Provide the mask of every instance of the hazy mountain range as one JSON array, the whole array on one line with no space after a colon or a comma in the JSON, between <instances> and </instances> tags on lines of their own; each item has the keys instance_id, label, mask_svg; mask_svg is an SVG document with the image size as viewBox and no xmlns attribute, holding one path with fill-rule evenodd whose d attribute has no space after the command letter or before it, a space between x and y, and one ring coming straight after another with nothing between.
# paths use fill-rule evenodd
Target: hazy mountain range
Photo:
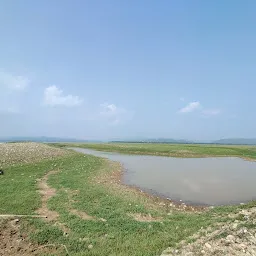
<instances>
[{"instance_id":1,"label":"hazy mountain range","mask_svg":"<svg viewBox=\"0 0 256 256\"><path fill-rule=\"evenodd\" d=\"M76 139L72 138L68 138L50 137L43 136L39 137L10 137L0 138L0 142L18 142L25 141L42 142L46 142L50 143L57 142L99 142L99 141Z\"/></svg>"},{"instance_id":2,"label":"hazy mountain range","mask_svg":"<svg viewBox=\"0 0 256 256\"><path fill-rule=\"evenodd\" d=\"M214 141L213 143L218 144L226 144L243 145L256 145L256 138L230 138L228 139L222 139Z\"/></svg>"},{"instance_id":3,"label":"hazy mountain range","mask_svg":"<svg viewBox=\"0 0 256 256\"><path fill-rule=\"evenodd\" d=\"M196 141L180 139L179 140L175 139L165 138L157 138L147 139L143 138L145 139L127 140L113 140L110 142L116 142L114 143L120 142L118 143L125 142L131 142L129 143L135 142L154 143L161 143L180 144L213 144L232 145L256 145L256 139L252 138L230 138L217 140L211 141Z\"/></svg>"},{"instance_id":4,"label":"hazy mountain range","mask_svg":"<svg viewBox=\"0 0 256 256\"><path fill-rule=\"evenodd\" d=\"M168 138L137 138L135 139L124 139L126 140L118 139L114 139L109 141L109 142L116 143L122 143L120 142L127 143L137 142L152 143L160 143L181 144L215 144L242 145L256 145L256 138L231 138L223 139L212 141L204 142L206 141L197 141L178 139L180 140ZM51 143L56 142L75 142L94 143L105 142L107 141L93 140L87 140L71 138L67 138L51 137L42 136L40 137L10 137L0 138L0 142L14 142L23 141L46 142Z\"/></svg>"}]
</instances>

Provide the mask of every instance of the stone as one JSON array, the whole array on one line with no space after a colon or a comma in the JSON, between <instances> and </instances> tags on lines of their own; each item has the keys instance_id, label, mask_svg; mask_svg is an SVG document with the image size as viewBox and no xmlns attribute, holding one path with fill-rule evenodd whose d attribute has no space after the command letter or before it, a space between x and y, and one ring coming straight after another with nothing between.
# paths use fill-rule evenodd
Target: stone
<instances>
[{"instance_id":1,"label":"stone","mask_svg":"<svg viewBox=\"0 0 256 256\"><path fill-rule=\"evenodd\" d=\"M205 243L205 247L209 249L213 248L212 247L209 243Z\"/></svg>"},{"instance_id":2,"label":"stone","mask_svg":"<svg viewBox=\"0 0 256 256\"><path fill-rule=\"evenodd\" d=\"M237 229L238 225L237 223L234 223L232 226L233 229Z\"/></svg>"},{"instance_id":3,"label":"stone","mask_svg":"<svg viewBox=\"0 0 256 256\"><path fill-rule=\"evenodd\" d=\"M65 233L64 231L63 236L68 237L69 235L66 231Z\"/></svg>"},{"instance_id":4,"label":"stone","mask_svg":"<svg viewBox=\"0 0 256 256\"><path fill-rule=\"evenodd\" d=\"M13 224L18 224L19 220L20 219L14 219L13 222Z\"/></svg>"},{"instance_id":5,"label":"stone","mask_svg":"<svg viewBox=\"0 0 256 256\"><path fill-rule=\"evenodd\" d=\"M243 244L241 244L238 246L242 249L245 249L247 246L246 245L242 243Z\"/></svg>"},{"instance_id":6,"label":"stone","mask_svg":"<svg viewBox=\"0 0 256 256\"><path fill-rule=\"evenodd\" d=\"M233 242L235 241L235 237L232 235L228 235L226 238L226 240Z\"/></svg>"}]
</instances>

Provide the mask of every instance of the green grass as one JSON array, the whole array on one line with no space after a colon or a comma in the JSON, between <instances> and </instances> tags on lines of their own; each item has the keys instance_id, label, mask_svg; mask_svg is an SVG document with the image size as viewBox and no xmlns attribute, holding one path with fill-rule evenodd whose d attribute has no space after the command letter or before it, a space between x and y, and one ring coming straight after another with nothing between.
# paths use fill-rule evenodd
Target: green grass
<instances>
[{"instance_id":1,"label":"green grass","mask_svg":"<svg viewBox=\"0 0 256 256\"><path fill-rule=\"evenodd\" d=\"M37 163L21 165L12 166L5 169L5 174L0 177L0 214L32 214L40 205L40 196L37 192L37 184L36 179L40 178L52 168L56 168L53 166L57 163L61 164L62 160L56 161L45 161Z\"/></svg>"},{"instance_id":2,"label":"green grass","mask_svg":"<svg viewBox=\"0 0 256 256\"><path fill-rule=\"evenodd\" d=\"M35 210L41 206L41 199L37 189L37 179L43 177L49 170L58 169L59 173L50 176L48 182L50 186L56 188L57 194L48 201L48 208L59 213L59 222L65 225L68 230L68 235L64 235L60 227L53 222L47 223L41 219L29 219L23 220L23 230L29 234L31 241L39 245L52 244L57 246L66 245L70 255L83 255L94 256L99 255L126 256L130 255L139 256L151 256L160 255L163 250L170 246L174 246L182 240L187 239L203 227L207 227L221 220L229 212L239 210L237 206L216 208L211 211L200 213L190 213L175 211L169 216L166 207L160 206L158 201L145 196L119 184L110 183L113 172L119 172L119 166L111 164L106 160L92 156L75 153L75 154L52 160L44 160L40 162L6 167L5 175L0 176L0 214L35 214ZM160 222L138 222L129 215L134 213L150 214L154 217L163 218ZM167 152L172 148L177 150L177 146L163 145L150 145L141 146L145 152L152 152L153 148L157 146L158 152ZM71 213L70 208L85 212L97 220L85 220ZM111 147L118 147L122 145L97 145L98 148L107 150ZM138 150L139 145L130 145L129 149ZM203 152L200 147L196 152ZM100 217L107 221L99 221ZM94 247L88 250L89 245ZM91 148L96 147L91 144ZM101 183L102 179L106 182ZM254 206L253 202L250 207Z\"/></svg>"},{"instance_id":3,"label":"green grass","mask_svg":"<svg viewBox=\"0 0 256 256\"><path fill-rule=\"evenodd\" d=\"M69 146L80 147L102 151L106 151L117 152L127 154L133 154L156 155L164 156L183 157L191 157L228 156L232 156L245 158L250 159L256 159L256 146L247 146L219 145L201 144L197 145L193 144L168 144L146 143L115 143L95 144L91 144L77 143L73 144L55 143L54 146L61 147Z\"/></svg>"}]
</instances>

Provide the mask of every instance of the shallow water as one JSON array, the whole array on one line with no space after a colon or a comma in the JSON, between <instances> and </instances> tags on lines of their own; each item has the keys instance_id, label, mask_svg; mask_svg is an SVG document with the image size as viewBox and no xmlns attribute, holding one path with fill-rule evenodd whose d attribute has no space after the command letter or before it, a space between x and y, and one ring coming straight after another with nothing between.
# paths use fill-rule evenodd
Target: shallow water
<instances>
[{"instance_id":1,"label":"shallow water","mask_svg":"<svg viewBox=\"0 0 256 256\"><path fill-rule=\"evenodd\" d=\"M109 152L101 152L93 150L78 148L72 148L75 150L87 154L91 154L95 156L104 157L114 161L117 161L124 165L125 170L124 175L122 180L125 184L138 186L145 191L160 195L170 199L186 203L200 205L218 205L235 204L250 201L256 199L256 162L245 161L243 159L231 157L215 158L180 158L153 156L133 155L127 155Z\"/></svg>"}]
</instances>

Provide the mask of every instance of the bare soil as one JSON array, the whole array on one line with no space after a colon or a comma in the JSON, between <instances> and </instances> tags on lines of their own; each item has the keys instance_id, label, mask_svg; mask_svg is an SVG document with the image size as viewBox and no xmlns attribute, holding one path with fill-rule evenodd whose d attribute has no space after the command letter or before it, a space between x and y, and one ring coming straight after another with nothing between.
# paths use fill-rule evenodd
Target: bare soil
<instances>
[{"instance_id":1,"label":"bare soil","mask_svg":"<svg viewBox=\"0 0 256 256\"><path fill-rule=\"evenodd\" d=\"M145 215L147 214L137 213L132 213L127 215L131 216L134 220L141 222L157 222L162 220L164 218L158 217L154 217L149 214Z\"/></svg>"},{"instance_id":2,"label":"bare soil","mask_svg":"<svg viewBox=\"0 0 256 256\"><path fill-rule=\"evenodd\" d=\"M55 189L50 187L47 183L48 177L53 174L56 174L60 171L58 170L51 170L53 171L49 171L43 178L39 180L38 184L40 195L41 193L42 206L36 211L39 215L46 216L46 219L49 221L53 221L58 219L59 215L56 211L52 211L48 209L47 204L48 200L55 195L56 195L56 191Z\"/></svg>"},{"instance_id":3,"label":"bare soil","mask_svg":"<svg viewBox=\"0 0 256 256\"><path fill-rule=\"evenodd\" d=\"M79 211L75 209L70 209L70 212L75 215L79 217L84 220L96 220L96 218L92 216L91 216L86 213L82 211Z\"/></svg>"},{"instance_id":4,"label":"bare soil","mask_svg":"<svg viewBox=\"0 0 256 256\"><path fill-rule=\"evenodd\" d=\"M23 220L15 219L0 219L0 256L30 256L50 254L55 255L65 255L65 248L59 247L54 246L56 245L46 246L40 246L36 244L31 243L26 235L20 232L20 222Z\"/></svg>"}]
</instances>

